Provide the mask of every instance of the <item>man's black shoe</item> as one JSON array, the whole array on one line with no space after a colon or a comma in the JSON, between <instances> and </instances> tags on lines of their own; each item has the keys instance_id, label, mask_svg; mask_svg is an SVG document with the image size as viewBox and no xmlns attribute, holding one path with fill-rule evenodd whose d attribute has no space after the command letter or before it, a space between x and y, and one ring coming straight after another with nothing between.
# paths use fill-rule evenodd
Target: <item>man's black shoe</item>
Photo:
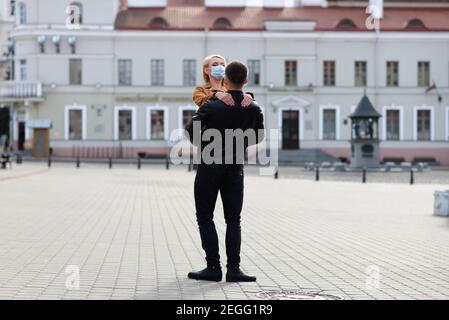
<instances>
[{"instance_id":1,"label":"man's black shoe","mask_svg":"<svg viewBox=\"0 0 449 320\"><path fill-rule=\"evenodd\" d=\"M217 266L211 266L213 267L208 267L200 271L194 272L189 272L188 274L188 278L198 280L217 281L217 282L222 280L222 272L221 267Z\"/></svg>"},{"instance_id":2,"label":"man's black shoe","mask_svg":"<svg viewBox=\"0 0 449 320\"><path fill-rule=\"evenodd\" d=\"M246 275L245 272L244 274L240 268L228 268L228 270L226 276L226 281L229 282L252 282L256 281L256 277L254 276Z\"/></svg>"}]
</instances>

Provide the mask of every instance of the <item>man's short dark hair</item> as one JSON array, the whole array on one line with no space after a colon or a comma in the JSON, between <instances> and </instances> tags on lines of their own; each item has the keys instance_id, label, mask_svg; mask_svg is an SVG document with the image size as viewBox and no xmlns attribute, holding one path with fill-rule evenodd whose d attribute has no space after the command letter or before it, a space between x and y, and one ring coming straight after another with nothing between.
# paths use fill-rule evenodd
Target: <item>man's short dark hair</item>
<instances>
[{"instance_id":1,"label":"man's short dark hair","mask_svg":"<svg viewBox=\"0 0 449 320\"><path fill-rule=\"evenodd\" d=\"M232 62L228 64L225 70L225 74L227 79L233 84L237 86L243 86L247 78L248 74L248 69L246 65L238 61L232 61Z\"/></svg>"}]
</instances>

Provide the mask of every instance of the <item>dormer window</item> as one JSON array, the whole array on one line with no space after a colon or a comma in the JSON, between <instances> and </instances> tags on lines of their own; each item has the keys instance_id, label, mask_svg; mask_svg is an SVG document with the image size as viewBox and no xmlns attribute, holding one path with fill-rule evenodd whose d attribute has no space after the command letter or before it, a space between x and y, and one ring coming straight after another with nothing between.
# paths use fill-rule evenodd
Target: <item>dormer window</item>
<instances>
[{"instance_id":1,"label":"dormer window","mask_svg":"<svg viewBox=\"0 0 449 320\"><path fill-rule=\"evenodd\" d=\"M337 24L336 28L339 29L348 30L352 29L356 29L357 28L353 21L349 19L343 19Z\"/></svg>"},{"instance_id":2,"label":"dormer window","mask_svg":"<svg viewBox=\"0 0 449 320\"><path fill-rule=\"evenodd\" d=\"M419 19L411 19L407 24L406 29L427 29L423 22Z\"/></svg>"},{"instance_id":3,"label":"dormer window","mask_svg":"<svg viewBox=\"0 0 449 320\"><path fill-rule=\"evenodd\" d=\"M150 27L159 28L167 28L169 25L165 19L160 17L155 17L157 18L152 19L149 25Z\"/></svg>"},{"instance_id":4,"label":"dormer window","mask_svg":"<svg viewBox=\"0 0 449 320\"><path fill-rule=\"evenodd\" d=\"M232 24L231 23L227 18L221 17L222 18L218 18L214 23L213 27L219 29L225 29L232 28Z\"/></svg>"}]
</instances>

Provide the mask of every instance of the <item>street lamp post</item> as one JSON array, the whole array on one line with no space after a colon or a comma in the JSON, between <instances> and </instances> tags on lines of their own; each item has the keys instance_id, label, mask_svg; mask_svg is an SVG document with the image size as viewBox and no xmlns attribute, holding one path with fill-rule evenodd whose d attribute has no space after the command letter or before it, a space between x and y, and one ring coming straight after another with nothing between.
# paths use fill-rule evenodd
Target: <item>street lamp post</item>
<instances>
[{"instance_id":1,"label":"street lamp post","mask_svg":"<svg viewBox=\"0 0 449 320\"><path fill-rule=\"evenodd\" d=\"M10 39L7 45L7 58L9 62L9 69L8 80L10 81L14 81L14 44ZM14 106L13 102L10 102L9 107L9 143L8 143L10 151L14 150L13 149L13 145L14 126L14 120L13 116L14 112Z\"/></svg>"}]
</instances>

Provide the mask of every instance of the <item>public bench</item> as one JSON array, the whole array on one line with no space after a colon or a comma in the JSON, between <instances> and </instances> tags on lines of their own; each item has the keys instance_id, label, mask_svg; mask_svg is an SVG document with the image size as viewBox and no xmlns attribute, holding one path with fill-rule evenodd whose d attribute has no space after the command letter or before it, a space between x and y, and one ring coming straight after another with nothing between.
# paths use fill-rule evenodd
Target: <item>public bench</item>
<instances>
[{"instance_id":1,"label":"public bench","mask_svg":"<svg viewBox=\"0 0 449 320\"><path fill-rule=\"evenodd\" d=\"M9 152L2 152L0 156L0 168L5 170L8 163L10 165L10 169L12 166L12 162L16 157L13 153Z\"/></svg>"}]
</instances>

